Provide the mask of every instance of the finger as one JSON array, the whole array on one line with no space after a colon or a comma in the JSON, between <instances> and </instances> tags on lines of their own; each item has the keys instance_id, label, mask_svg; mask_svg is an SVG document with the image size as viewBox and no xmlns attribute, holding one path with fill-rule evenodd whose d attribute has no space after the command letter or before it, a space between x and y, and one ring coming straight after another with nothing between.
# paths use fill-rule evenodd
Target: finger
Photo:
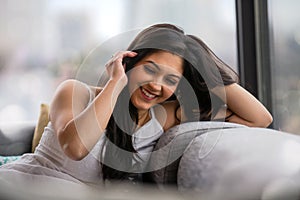
<instances>
[{"instance_id":1,"label":"finger","mask_svg":"<svg viewBox=\"0 0 300 200\"><path fill-rule=\"evenodd\" d=\"M115 60L119 59L120 58L124 59L122 58L127 57L133 57L137 55L137 53L132 51L121 51L117 52L117 53L113 55L112 59Z\"/></svg>"},{"instance_id":2,"label":"finger","mask_svg":"<svg viewBox=\"0 0 300 200\"><path fill-rule=\"evenodd\" d=\"M114 63L115 62L119 63L117 64L122 64L123 58L126 57L133 57L137 55L137 53L132 51L120 51L112 55L110 59L105 65L105 67L107 67Z\"/></svg>"}]
</instances>

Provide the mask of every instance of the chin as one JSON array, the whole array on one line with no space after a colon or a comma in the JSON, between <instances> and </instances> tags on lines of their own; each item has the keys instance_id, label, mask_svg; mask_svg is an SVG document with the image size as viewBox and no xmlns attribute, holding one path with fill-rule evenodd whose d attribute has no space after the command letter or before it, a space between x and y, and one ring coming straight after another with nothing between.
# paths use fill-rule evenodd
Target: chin
<instances>
[{"instance_id":1,"label":"chin","mask_svg":"<svg viewBox=\"0 0 300 200\"><path fill-rule=\"evenodd\" d=\"M137 110L148 110L154 105L148 105L150 104L147 105L139 103L136 103L132 102L134 106L135 106Z\"/></svg>"},{"instance_id":2,"label":"chin","mask_svg":"<svg viewBox=\"0 0 300 200\"><path fill-rule=\"evenodd\" d=\"M139 100L132 98L134 99L131 99L132 104L134 105L137 110L149 110L153 105L154 104L143 102L142 102Z\"/></svg>"}]
</instances>

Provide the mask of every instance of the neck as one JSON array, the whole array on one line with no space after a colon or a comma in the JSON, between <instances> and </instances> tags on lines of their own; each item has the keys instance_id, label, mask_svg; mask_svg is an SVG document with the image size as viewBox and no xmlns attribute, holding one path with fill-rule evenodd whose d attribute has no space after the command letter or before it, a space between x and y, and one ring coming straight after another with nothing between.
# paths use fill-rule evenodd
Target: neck
<instances>
[{"instance_id":1,"label":"neck","mask_svg":"<svg viewBox=\"0 0 300 200\"><path fill-rule=\"evenodd\" d=\"M138 111L138 126L142 126L147 123L150 119L150 117L149 110L140 110L142 111Z\"/></svg>"}]
</instances>

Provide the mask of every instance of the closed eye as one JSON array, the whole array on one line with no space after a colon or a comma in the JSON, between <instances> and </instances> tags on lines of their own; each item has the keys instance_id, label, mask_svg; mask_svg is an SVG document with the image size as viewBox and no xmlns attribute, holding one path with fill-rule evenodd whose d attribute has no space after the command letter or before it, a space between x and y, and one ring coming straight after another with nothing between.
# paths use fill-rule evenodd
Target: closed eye
<instances>
[{"instance_id":1,"label":"closed eye","mask_svg":"<svg viewBox=\"0 0 300 200\"><path fill-rule=\"evenodd\" d=\"M144 65L144 69L146 73L151 74L155 74L156 73L155 68L154 70L151 66L147 65Z\"/></svg>"},{"instance_id":2,"label":"closed eye","mask_svg":"<svg viewBox=\"0 0 300 200\"><path fill-rule=\"evenodd\" d=\"M166 83L171 86L173 86L177 84L178 82L178 81L172 78L169 78L169 77L165 79Z\"/></svg>"}]
</instances>

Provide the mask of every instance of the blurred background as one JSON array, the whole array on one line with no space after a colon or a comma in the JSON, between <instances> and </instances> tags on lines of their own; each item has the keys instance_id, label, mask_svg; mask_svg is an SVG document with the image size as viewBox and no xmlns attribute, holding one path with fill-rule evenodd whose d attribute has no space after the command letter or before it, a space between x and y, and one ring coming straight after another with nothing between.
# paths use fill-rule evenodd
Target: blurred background
<instances>
[{"instance_id":1,"label":"blurred background","mask_svg":"<svg viewBox=\"0 0 300 200\"><path fill-rule=\"evenodd\" d=\"M164 22L173 23L182 27L187 33L196 35L203 39L212 50L229 65L238 72L236 9L236 0L153 0L149 1L135 0L30 0L23 1L17 0L0 0L0 122L37 120L39 112L39 104L44 103L49 103L58 84L69 78L83 79L87 82L99 74L104 64L113 52L118 49L123 50L134 35L139 30L155 23ZM272 101L273 107L271 111L274 117L274 128L293 133L300 133L300 22L300 13L300 0L269 0L268 4L271 45L272 81ZM86 72L91 60L100 55L100 51L104 54L93 69L96 73ZM119 45L111 42L112 38L123 39ZM99 72L97 73L97 66L99 66Z\"/></svg>"},{"instance_id":2,"label":"blurred background","mask_svg":"<svg viewBox=\"0 0 300 200\"><path fill-rule=\"evenodd\" d=\"M273 93L272 97L274 122L274 127L277 129L293 133L300 134L300 22L300 12L299 14L300 6L300 1L294 0L268 0L269 8L269 17L271 52L271 70L272 86L271 88Z\"/></svg>"}]
</instances>

